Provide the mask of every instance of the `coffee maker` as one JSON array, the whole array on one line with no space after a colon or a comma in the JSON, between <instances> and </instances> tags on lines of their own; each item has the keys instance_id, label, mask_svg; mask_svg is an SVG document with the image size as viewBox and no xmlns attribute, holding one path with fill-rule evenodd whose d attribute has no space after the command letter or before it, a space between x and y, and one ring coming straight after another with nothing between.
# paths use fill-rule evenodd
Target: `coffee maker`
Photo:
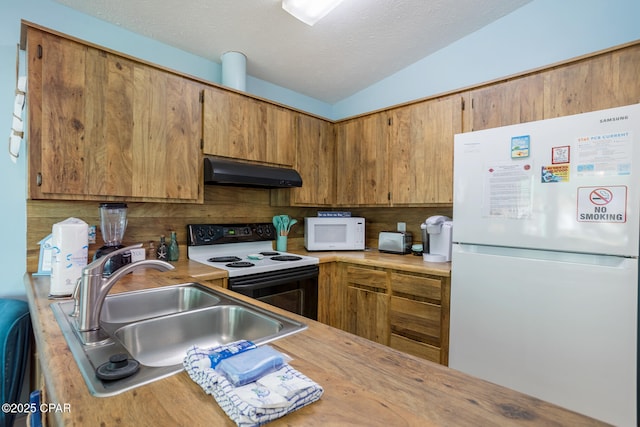
<instances>
[{"instance_id":1,"label":"coffee maker","mask_svg":"<svg viewBox=\"0 0 640 427\"><path fill-rule=\"evenodd\" d=\"M425 222L421 225L423 240L423 257L424 261L433 262L447 262L451 260L452 234L453 223L451 218L440 215L427 218Z\"/></svg>"},{"instance_id":2,"label":"coffee maker","mask_svg":"<svg viewBox=\"0 0 640 427\"><path fill-rule=\"evenodd\" d=\"M94 256L94 260L106 255L118 249L123 248L122 241L127 225L127 205L124 203L102 203L100 206L101 232L105 245L98 249ZM103 271L104 275L110 275L122 266L131 263L131 253L127 253L113 256L105 265Z\"/></svg>"}]
</instances>

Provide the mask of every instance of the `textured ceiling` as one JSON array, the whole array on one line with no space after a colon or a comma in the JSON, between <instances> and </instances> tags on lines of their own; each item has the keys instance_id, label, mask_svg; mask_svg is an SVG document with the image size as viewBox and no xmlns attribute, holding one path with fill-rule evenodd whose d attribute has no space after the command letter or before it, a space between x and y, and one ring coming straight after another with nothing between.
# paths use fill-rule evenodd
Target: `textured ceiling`
<instances>
[{"instance_id":1,"label":"textured ceiling","mask_svg":"<svg viewBox=\"0 0 640 427\"><path fill-rule=\"evenodd\" d=\"M282 9L280 0L55 0L61 4L142 35L220 63L220 56L227 51L241 51L247 56L247 74L331 104L345 98L390 75L508 14L532 0L346 0L323 19L311 27L297 20Z\"/></svg>"}]
</instances>

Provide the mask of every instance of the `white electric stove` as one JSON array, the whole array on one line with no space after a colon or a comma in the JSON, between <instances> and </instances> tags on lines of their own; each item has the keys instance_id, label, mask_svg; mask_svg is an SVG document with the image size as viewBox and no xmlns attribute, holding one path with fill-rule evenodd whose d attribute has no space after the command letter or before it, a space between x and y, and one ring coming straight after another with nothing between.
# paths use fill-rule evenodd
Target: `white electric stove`
<instances>
[{"instance_id":1,"label":"white electric stove","mask_svg":"<svg viewBox=\"0 0 640 427\"><path fill-rule=\"evenodd\" d=\"M189 259L217 268L227 270L229 277L235 277L276 271L318 264L319 260L314 257L300 255L279 251L273 249L276 233L272 224L266 223L259 223L255 224L244 224L218 225L214 224L198 225L188 225L188 255Z\"/></svg>"},{"instance_id":2,"label":"white electric stove","mask_svg":"<svg viewBox=\"0 0 640 427\"><path fill-rule=\"evenodd\" d=\"M313 319L317 319L317 298L318 258L273 250L276 234L275 227L270 223L254 223L250 224L193 224L187 226L188 238L188 258L199 263L228 271L228 285L229 289L266 302Z\"/></svg>"}]
</instances>

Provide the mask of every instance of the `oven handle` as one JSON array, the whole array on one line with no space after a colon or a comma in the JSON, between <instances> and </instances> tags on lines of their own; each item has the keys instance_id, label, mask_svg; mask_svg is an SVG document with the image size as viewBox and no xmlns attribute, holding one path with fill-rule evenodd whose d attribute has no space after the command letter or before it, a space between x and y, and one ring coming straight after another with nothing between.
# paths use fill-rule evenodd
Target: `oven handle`
<instances>
[{"instance_id":1,"label":"oven handle","mask_svg":"<svg viewBox=\"0 0 640 427\"><path fill-rule=\"evenodd\" d=\"M319 274L319 267L316 265L308 266L282 270L272 272L229 278L228 283L229 290L240 290L247 291L285 284L296 280L313 279L317 279Z\"/></svg>"}]
</instances>

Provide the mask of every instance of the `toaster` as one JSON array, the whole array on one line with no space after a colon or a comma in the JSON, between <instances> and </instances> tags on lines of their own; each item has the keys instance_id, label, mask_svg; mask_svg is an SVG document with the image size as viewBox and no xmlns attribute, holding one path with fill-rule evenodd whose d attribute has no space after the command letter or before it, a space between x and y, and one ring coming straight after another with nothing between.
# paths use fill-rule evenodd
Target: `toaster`
<instances>
[{"instance_id":1,"label":"toaster","mask_svg":"<svg viewBox=\"0 0 640 427\"><path fill-rule=\"evenodd\" d=\"M392 231L383 231L379 233L378 251L383 252L401 254L407 254L411 253L411 249L413 242L413 238L412 233L408 232Z\"/></svg>"}]
</instances>

